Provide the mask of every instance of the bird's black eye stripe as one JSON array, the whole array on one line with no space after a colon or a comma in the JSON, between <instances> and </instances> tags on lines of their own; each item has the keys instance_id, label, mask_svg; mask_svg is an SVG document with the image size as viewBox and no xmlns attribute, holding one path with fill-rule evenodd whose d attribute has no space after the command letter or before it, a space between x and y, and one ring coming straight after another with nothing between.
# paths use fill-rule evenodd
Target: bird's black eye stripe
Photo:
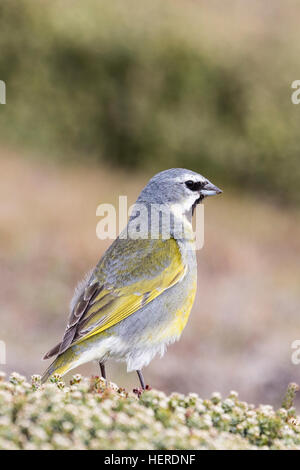
<instances>
[{"instance_id":1,"label":"bird's black eye stripe","mask_svg":"<svg viewBox=\"0 0 300 470\"><path fill-rule=\"evenodd\" d=\"M190 180L189 180L185 182L186 187L191 190L194 191L198 191L204 187L204 183L199 181L197 182Z\"/></svg>"}]
</instances>

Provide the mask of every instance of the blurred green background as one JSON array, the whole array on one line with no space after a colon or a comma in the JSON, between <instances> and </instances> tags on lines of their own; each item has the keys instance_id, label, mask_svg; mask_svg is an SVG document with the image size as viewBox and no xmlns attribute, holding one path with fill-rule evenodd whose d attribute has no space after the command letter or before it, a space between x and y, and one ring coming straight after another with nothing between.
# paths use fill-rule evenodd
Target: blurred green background
<instances>
[{"instance_id":1,"label":"blurred green background","mask_svg":"<svg viewBox=\"0 0 300 470\"><path fill-rule=\"evenodd\" d=\"M238 388L246 399L278 402L288 380L297 381L300 369L291 364L291 342L300 335L299 200L300 174L299 141L300 107L291 103L291 83L300 77L299 2L291 0L287 2L188 0L116 0L112 2L101 0L2 0L0 4L0 79L7 83L7 105L0 105L0 160L2 181L0 189L1 337L7 342L7 365L1 367L29 374L43 371L39 357L60 338L66 322L67 306L75 284L95 263L108 244L95 239L96 207L101 202L116 202L119 194L128 194L132 203L149 177L159 170L177 166L190 168L205 175L224 190L222 197L208 203L206 210L206 243L199 255L199 292L190 322L180 343L172 347L163 361L155 360L146 373L147 381L166 390L196 391L202 394ZM135 384L135 378L127 379L122 366L114 366L114 379L124 384ZM96 373L95 366L89 365L82 372Z\"/></svg>"},{"instance_id":2,"label":"blurred green background","mask_svg":"<svg viewBox=\"0 0 300 470\"><path fill-rule=\"evenodd\" d=\"M299 71L299 47L297 21L298 2L255 2L161 1L146 2L136 0L107 2L94 0L81 1L2 0L0 7L1 26L0 45L0 78L8 83L8 107L1 111L0 124L1 139L50 151L66 159L95 159L100 162L107 159L116 164L132 168L172 166L184 166L216 174L234 185L271 193L279 198L299 202L300 169L299 156L299 109L291 104L291 84Z\"/></svg>"}]
</instances>

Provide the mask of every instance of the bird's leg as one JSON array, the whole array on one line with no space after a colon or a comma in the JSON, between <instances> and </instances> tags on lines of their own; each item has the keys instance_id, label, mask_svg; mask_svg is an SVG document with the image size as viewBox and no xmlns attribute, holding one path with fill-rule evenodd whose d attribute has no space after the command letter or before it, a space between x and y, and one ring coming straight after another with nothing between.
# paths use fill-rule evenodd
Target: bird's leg
<instances>
[{"instance_id":1,"label":"bird's leg","mask_svg":"<svg viewBox=\"0 0 300 470\"><path fill-rule=\"evenodd\" d=\"M103 362L99 362L101 373L102 379L103 377L106 381L106 377L105 364Z\"/></svg>"},{"instance_id":2,"label":"bird's leg","mask_svg":"<svg viewBox=\"0 0 300 470\"><path fill-rule=\"evenodd\" d=\"M145 384L143 376L141 370L137 370L136 372L137 372L141 386L144 391L145 389Z\"/></svg>"}]
</instances>

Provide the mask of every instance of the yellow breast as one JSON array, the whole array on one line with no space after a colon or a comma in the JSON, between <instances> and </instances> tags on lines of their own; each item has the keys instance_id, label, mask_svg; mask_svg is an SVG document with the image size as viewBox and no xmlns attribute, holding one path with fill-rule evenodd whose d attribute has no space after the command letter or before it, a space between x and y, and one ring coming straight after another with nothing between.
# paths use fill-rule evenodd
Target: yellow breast
<instances>
[{"instance_id":1,"label":"yellow breast","mask_svg":"<svg viewBox=\"0 0 300 470\"><path fill-rule=\"evenodd\" d=\"M197 280L195 279L188 290L185 300L179 305L177 309L172 316L172 319L168 321L163 330L160 330L155 338L158 341L166 341L170 338L179 338L181 334L187 323L194 301L196 292L197 284Z\"/></svg>"}]
</instances>

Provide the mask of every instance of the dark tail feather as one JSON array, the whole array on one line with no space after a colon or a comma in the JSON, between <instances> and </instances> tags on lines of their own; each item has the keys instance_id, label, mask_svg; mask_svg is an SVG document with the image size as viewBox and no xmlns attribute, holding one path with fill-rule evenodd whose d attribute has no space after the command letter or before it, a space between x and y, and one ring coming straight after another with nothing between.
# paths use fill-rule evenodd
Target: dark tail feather
<instances>
[{"instance_id":1,"label":"dark tail feather","mask_svg":"<svg viewBox=\"0 0 300 470\"><path fill-rule=\"evenodd\" d=\"M76 356L72 350L73 349L68 349L67 351L60 355L56 357L56 358L44 373L42 377L42 383L45 383L49 377L55 373L63 376L63 375L76 366Z\"/></svg>"},{"instance_id":2,"label":"dark tail feather","mask_svg":"<svg viewBox=\"0 0 300 470\"><path fill-rule=\"evenodd\" d=\"M49 359L50 358L58 354L60 349L61 343L59 343L50 350L43 356L43 360Z\"/></svg>"}]
</instances>

